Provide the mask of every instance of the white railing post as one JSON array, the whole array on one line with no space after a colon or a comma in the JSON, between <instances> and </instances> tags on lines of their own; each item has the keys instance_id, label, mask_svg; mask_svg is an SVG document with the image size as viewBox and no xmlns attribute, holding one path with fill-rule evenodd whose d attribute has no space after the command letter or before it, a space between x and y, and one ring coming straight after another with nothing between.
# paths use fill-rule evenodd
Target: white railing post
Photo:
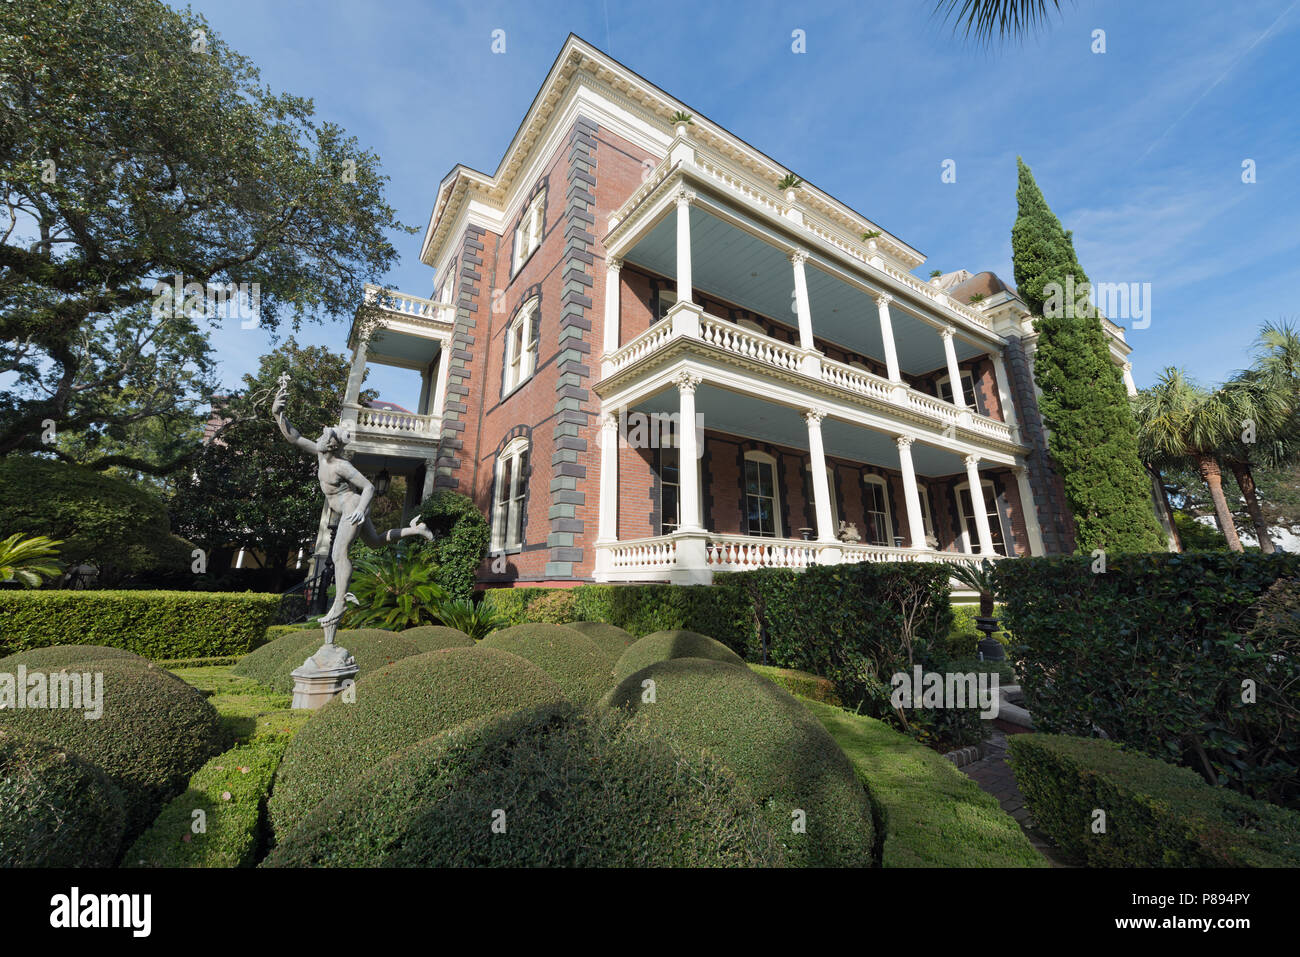
<instances>
[{"instance_id":1,"label":"white railing post","mask_svg":"<svg viewBox=\"0 0 1300 957\"><path fill-rule=\"evenodd\" d=\"M971 500L979 543L980 556L994 555L991 532L988 520L988 513L978 469L979 459L977 455L971 454L964 457Z\"/></svg>"},{"instance_id":2,"label":"white railing post","mask_svg":"<svg viewBox=\"0 0 1300 957\"><path fill-rule=\"evenodd\" d=\"M896 438L899 455L901 472L912 548L922 550L928 548L926 541L922 513L911 448L915 438L909 435L901 435Z\"/></svg>"}]
</instances>

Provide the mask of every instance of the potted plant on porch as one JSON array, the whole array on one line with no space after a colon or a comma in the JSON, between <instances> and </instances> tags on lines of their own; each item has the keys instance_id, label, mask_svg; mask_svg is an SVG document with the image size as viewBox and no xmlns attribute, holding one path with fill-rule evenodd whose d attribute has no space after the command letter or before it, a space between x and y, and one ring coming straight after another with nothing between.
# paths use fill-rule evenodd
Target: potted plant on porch
<instances>
[{"instance_id":1,"label":"potted plant on porch","mask_svg":"<svg viewBox=\"0 0 1300 957\"><path fill-rule=\"evenodd\" d=\"M991 560L985 559L977 563L956 565L952 572L952 577L979 593L979 614L976 618L976 628L985 635L978 643L977 647L980 657L984 660L996 661L1005 659L1005 652L1001 642L992 637L999 629L999 619L994 616L995 599L993 582L994 564Z\"/></svg>"}]
</instances>

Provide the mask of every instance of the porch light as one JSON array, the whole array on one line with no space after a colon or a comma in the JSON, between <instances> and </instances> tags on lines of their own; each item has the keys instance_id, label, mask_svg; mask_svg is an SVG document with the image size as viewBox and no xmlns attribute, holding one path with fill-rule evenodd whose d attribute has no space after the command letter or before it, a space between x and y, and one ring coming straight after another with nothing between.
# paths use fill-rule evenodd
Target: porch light
<instances>
[{"instance_id":1,"label":"porch light","mask_svg":"<svg viewBox=\"0 0 1300 957\"><path fill-rule=\"evenodd\" d=\"M380 471L376 476L373 483L376 497L383 497L387 492L391 483L391 476L386 468Z\"/></svg>"}]
</instances>

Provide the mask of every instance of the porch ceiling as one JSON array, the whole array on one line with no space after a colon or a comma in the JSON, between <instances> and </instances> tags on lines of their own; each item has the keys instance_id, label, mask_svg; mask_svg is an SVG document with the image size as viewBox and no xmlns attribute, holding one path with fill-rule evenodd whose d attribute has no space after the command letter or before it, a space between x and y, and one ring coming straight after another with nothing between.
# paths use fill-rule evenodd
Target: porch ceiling
<instances>
[{"instance_id":1,"label":"porch ceiling","mask_svg":"<svg viewBox=\"0 0 1300 957\"><path fill-rule=\"evenodd\" d=\"M703 428L808 451L807 425L801 414L793 408L737 393L702 382L696 390L696 413L703 416ZM828 417L822 424L823 442L827 456L875 465L894 470L899 468L898 451L894 436ZM914 465L918 474L937 477L964 472L963 457L955 452L918 441L912 447ZM633 405L632 412L673 414L679 410L679 397L676 387L669 387Z\"/></svg>"},{"instance_id":2,"label":"porch ceiling","mask_svg":"<svg viewBox=\"0 0 1300 957\"><path fill-rule=\"evenodd\" d=\"M695 205L690 208L693 285L700 291L797 328L793 294L793 267L783 250ZM884 354L876 304L870 296L809 262L805 268L814 335L829 342L883 362ZM901 371L915 376L946 367L942 340L936 328L899 309L895 303L890 309ZM676 276L676 213L670 213L644 238L624 255L625 260L666 277ZM959 359L972 358L986 350L959 337L953 341Z\"/></svg>"},{"instance_id":3,"label":"porch ceiling","mask_svg":"<svg viewBox=\"0 0 1300 957\"><path fill-rule=\"evenodd\" d=\"M440 340L433 338L422 337L395 330L382 328L374 332L367 346L367 362L413 368L427 368L436 358L441 347Z\"/></svg>"}]
</instances>

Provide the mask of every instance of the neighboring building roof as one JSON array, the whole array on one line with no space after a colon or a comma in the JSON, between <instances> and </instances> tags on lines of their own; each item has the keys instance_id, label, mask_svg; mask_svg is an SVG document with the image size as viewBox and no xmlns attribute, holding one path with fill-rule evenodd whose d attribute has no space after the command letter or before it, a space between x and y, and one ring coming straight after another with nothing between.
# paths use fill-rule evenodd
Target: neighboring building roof
<instances>
[{"instance_id":1,"label":"neighboring building roof","mask_svg":"<svg viewBox=\"0 0 1300 957\"><path fill-rule=\"evenodd\" d=\"M1004 292L1014 297L1018 295L1016 291L991 271L986 271L973 275L965 273L968 278L961 279L946 289L954 299L964 304L968 303L971 296L981 294L987 299Z\"/></svg>"},{"instance_id":2,"label":"neighboring building roof","mask_svg":"<svg viewBox=\"0 0 1300 957\"><path fill-rule=\"evenodd\" d=\"M376 399L368 402L367 407L382 411L390 411L411 414L409 410L397 404L383 400Z\"/></svg>"}]
</instances>

